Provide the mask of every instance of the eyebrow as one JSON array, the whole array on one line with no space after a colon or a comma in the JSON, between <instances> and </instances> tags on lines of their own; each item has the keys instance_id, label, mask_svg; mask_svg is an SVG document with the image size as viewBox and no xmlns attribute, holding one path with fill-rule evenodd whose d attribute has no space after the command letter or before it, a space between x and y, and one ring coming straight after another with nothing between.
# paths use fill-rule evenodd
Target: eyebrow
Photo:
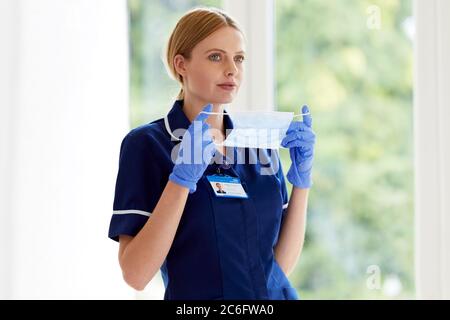
<instances>
[{"instance_id":1,"label":"eyebrow","mask_svg":"<svg viewBox=\"0 0 450 320\"><path fill-rule=\"evenodd\" d=\"M226 53L226 51L221 49L215 48L211 49L210 49L205 52L206 53L210 52L211 51L219 51L225 53ZM236 54L245 54L245 52L243 51L238 51L240 52L236 52Z\"/></svg>"}]
</instances>

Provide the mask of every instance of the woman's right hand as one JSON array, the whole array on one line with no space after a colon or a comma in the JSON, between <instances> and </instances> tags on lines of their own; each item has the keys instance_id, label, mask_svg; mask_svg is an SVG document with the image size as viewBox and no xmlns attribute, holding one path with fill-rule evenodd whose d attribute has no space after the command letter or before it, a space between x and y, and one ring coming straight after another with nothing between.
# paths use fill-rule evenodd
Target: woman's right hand
<instances>
[{"instance_id":1,"label":"woman's right hand","mask_svg":"<svg viewBox=\"0 0 450 320\"><path fill-rule=\"evenodd\" d=\"M208 117L208 114L202 112L212 112L212 104L208 104L203 109L192 122L183 136L173 170L169 177L169 180L174 182L189 189L191 193L195 192L197 182L201 177L214 156L216 149L211 136L207 130L210 129L210 125L205 122Z\"/></svg>"}]
</instances>

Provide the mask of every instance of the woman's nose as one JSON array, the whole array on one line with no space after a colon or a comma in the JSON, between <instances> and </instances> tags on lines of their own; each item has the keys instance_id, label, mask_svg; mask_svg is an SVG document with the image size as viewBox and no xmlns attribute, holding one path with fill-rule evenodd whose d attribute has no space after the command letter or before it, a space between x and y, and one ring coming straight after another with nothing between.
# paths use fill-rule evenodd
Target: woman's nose
<instances>
[{"instance_id":1,"label":"woman's nose","mask_svg":"<svg viewBox=\"0 0 450 320\"><path fill-rule=\"evenodd\" d=\"M235 75L238 71L238 69L233 61L229 63L228 64L226 70L226 75L228 76Z\"/></svg>"}]
</instances>

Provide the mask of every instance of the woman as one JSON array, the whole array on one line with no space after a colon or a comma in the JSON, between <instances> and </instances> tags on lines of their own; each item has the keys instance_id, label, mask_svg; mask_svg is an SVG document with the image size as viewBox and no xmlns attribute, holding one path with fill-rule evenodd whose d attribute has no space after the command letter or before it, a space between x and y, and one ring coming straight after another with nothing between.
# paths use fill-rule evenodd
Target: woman
<instances>
[{"instance_id":1,"label":"woman","mask_svg":"<svg viewBox=\"0 0 450 320\"><path fill-rule=\"evenodd\" d=\"M164 299L297 299L297 293L286 278L295 265L303 245L305 230L308 190L311 185L311 172L315 137L311 127L311 117L305 116L303 122L293 122L282 142L283 147L290 148L292 164L287 176L294 186L289 203L280 161L276 153L260 149L256 163L240 163L231 160L243 157L247 159L257 154L256 149L224 147L221 143L234 125L221 106L232 101L237 93L243 79L245 53L243 33L234 20L218 9L199 8L186 13L177 24L168 42L166 62L171 74L180 84L181 90L172 108L166 117L132 130L124 139L121 146L120 159L109 237L120 242L119 261L125 282L137 290L143 290L160 268L166 288ZM233 183L237 192L235 197L221 197L216 195L212 186L217 182ZM276 160L264 165L260 160L261 154L265 157L275 155ZM273 167L273 174L261 174L261 168ZM203 155L199 161L187 161L197 154ZM211 112L219 114L212 117Z\"/></svg>"}]
</instances>

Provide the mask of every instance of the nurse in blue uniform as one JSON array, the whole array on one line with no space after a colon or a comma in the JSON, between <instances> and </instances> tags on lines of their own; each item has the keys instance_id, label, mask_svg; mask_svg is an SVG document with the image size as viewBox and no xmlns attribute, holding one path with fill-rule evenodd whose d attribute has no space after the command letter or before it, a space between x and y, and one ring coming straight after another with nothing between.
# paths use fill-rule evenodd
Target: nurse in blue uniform
<instances>
[{"instance_id":1,"label":"nurse in blue uniform","mask_svg":"<svg viewBox=\"0 0 450 320\"><path fill-rule=\"evenodd\" d=\"M290 300L299 298L287 277L294 267L302 250L305 232L308 191L310 187L315 135L311 128L312 121L310 115L304 115L303 122L293 121L281 145L289 149L292 162L286 177L294 186L289 200L282 168L277 152L272 150L228 147L221 145L233 124L222 105L232 102L243 80L245 60L244 37L237 24L224 12L212 7L191 10L181 18L173 31L168 43L166 61L171 74L180 84L182 89L166 117L137 128L128 133L121 144L118 174L116 184L113 213L108 236L119 243L119 263L126 283L137 290L142 290L160 269L166 289L164 298L169 300L262 299ZM217 193L216 183L222 184L226 193ZM301 112L308 113L307 106Z\"/></svg>"}]
</instances>

